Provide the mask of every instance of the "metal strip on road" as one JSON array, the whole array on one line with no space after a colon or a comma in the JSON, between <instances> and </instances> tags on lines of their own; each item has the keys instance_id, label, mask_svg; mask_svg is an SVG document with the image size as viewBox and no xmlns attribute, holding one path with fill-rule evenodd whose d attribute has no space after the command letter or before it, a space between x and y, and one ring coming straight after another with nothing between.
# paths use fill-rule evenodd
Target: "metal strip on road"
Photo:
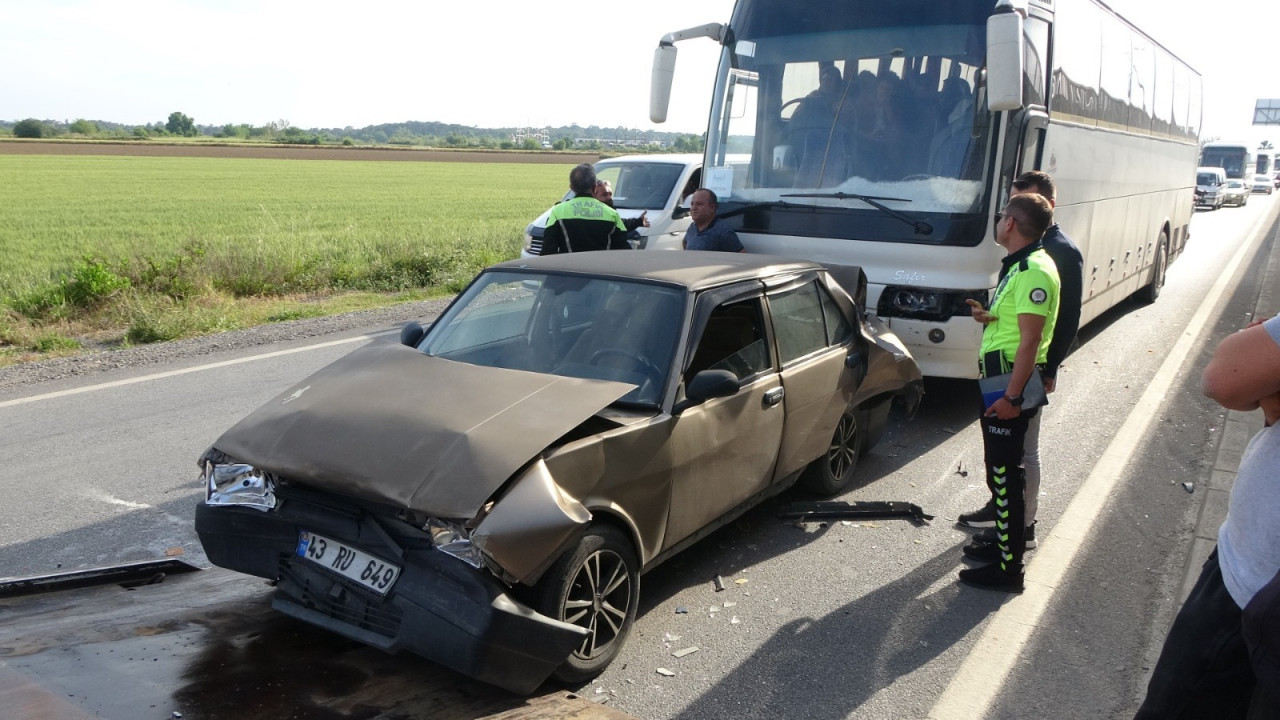
<instances>
[{"instance_id":1,"label":"metal strip on road","mask_svg":"<svg viewBox=\"0 0 1280 720\"><path fill-rule=\"evenodd\" d=\"M0 401L0 408L8 407L129 385L246 363L266 359L283 356L351 343L374 340L376 336L369 335L360 336L256 355L181 369L75 388L5 401Z\"/></svg>"},{"instance_id":2,"label":"metal strip on road","mask_svg":"<svg viewBox=\"0 0 1280 720\"><path fill-rule=\"evenodd\" d=\"M1047 538L1041 541L1034 564L1028 566L1025 578L1026 590L1001 606L929 713L928 720L970 720L986 716L998 692L1046 610L1074 558L1081 549L1120 478L1138 448L1184 363L1189 360L1205 326L1220 313L1219 302L1245 258L1255 252L1262 240L1261 228L1268 226L1275 214L1275 208L1263 214L1250 230L1248 241L1242 244L1219 277L1114 438Z\"/></svg>"}]
</instances>

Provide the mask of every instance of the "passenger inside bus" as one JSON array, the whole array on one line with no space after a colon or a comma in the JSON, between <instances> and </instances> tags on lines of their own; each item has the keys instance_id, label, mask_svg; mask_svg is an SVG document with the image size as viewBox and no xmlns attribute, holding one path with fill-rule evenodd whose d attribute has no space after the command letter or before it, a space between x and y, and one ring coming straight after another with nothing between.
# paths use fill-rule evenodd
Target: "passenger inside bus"
<instances>
[{"instance_id":1,"label":"passenger inside bus","mask_svg":"<svg viewBox=\"0 0 1280 720\"><path fill-rule=\"evenodd\" d=\"M938 179L966 180L966 185L938 184L906 194L930 203L968 204L974 190L967 184L981 175L980 155L974 150L984 142L973 138L974 107L977 97L971 82L976 69L959 57L920 56L916 57L885 56L831 60L812 60L780 67L774 76L784 79L777 87L804 92L804 79L817 77L817 87L810 85L808 94L779 98L779 133L765 135L782 139L772 144L772 171L760 187L843 188L855 193L871 191L871 185ZM794 105L796 110L787 118L787 107Z\"/></svg>"},{"instance_id":2,"label":"passenger inside bus","mask_svg":"<svg viewBox=\"0 0 1280 720\"><path fill-rule=\"evenodd\" d=\"M832 63L820 63L819 87L803 99L790 120L792 146L799 157L794 183L795 187L815 188L835 186L844 181L848 174L846 167L846 131L839 119L845 106L847 89L840 70Z\"/></svg>"}]
</instances>

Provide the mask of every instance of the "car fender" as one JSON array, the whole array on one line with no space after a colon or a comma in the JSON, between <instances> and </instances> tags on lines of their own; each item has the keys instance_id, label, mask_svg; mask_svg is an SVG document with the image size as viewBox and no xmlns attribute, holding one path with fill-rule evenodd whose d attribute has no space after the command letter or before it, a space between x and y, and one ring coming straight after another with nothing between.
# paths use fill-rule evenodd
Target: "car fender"
<instances>
[{"instance_id":1,"label":"car fender","mask_svg":"<svg viewBox=\"0 0 1280 720\"><path fill-rule=\"evenodd\" d=\"M470 535L473 544L516 581L531 585L592 520L591 512L556 483L543 460L539 458L529 465Z\"/></svg>"},{"instance_id":2,"label":"car fender","mask_svg":"<svg viewBox=\"0 0 1280 720\"><path fill-rule=\"evenodd\" d=\"M877 317L867 317L862 324L862 335L868 343L867 373L855 392L850 405L857 407L878 396L889 393L901 396L906 404L908 415L913 414L923 394L923 378L919 367L903 342Z\"/></svg>"}]
</instances>

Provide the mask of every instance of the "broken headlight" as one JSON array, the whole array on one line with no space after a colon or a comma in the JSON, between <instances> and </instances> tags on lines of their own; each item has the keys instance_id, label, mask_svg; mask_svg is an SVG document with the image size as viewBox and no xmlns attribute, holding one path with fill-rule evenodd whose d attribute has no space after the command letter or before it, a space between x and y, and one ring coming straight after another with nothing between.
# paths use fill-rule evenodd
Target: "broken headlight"
<instances>
[{"instance_id":1,"label":"broken headlight","mask_svg":"<svg viewBox=\"0 0 1280 720\"><path fill-rule=\"evenodd\" d=\"M203 465L203 478L206 490L206 504L213 506L242 506L264 511L273 510L277 505L274 480L272 476L248 464L229 462L220 464L207 459Z\"/></svg>"},{"instance_id":2,"label":"broken headlight","mask_svg":"<svg viewBox=\"0 0 1280 720\"><path fill-rule=\"evenodd\" d=\"M469 531L462 525L458 523L434 518L429 518L424 529L431 535L433 544L436 549L463 561L476 568L482 567L483 563L479 552L472 543L469 536Z\"/></svg>"}]
</instances>

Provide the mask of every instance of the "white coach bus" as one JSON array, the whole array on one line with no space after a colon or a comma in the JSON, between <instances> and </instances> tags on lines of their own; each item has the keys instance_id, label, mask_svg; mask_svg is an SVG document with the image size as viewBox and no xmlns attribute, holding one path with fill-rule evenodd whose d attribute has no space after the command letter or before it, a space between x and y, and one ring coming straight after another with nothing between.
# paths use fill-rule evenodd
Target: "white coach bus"
<instances>
[{"instance_id":1,"label":"white coach bus","mask_svg":"<svg viewBox=\"0 0 1280 720\"><path fill-rule=\"evenodd\" d=\"M720 215L734 226L748 250L862 267L868 279L867 306L906 341L926 375L976 378L980 328L970 317L965 298L988 299L1004 252L990 240L992 216L1005 202L1013 177L1036 168L1052 174L1058 186L1057 218L1085 255L1082 323L1138 291L1154 301L1168 264L1188 242L1201 116L1201 80L1195 71L1104 4L1088 0L738 0L728 25L711 24L671 33L662 39L654 59L651 116L656 123L665 120L678 41L709 36L723 45L709 121L703 182L720 196Z\"/></svg>"},{"instance_id":2,"label":"white coach bus","mask_svg":"<svg viewBox=\"0 0 1280 720\"><path fill-rule=\"evenodd\" d=\"M1208 142L1201 148L1200 163L1202 167L1218 167L1224 169L1228 179L1235 179L1242 180L1247 186L1251 186L1258 157L1246 142Z\"/></svg>"}]
</instances>

